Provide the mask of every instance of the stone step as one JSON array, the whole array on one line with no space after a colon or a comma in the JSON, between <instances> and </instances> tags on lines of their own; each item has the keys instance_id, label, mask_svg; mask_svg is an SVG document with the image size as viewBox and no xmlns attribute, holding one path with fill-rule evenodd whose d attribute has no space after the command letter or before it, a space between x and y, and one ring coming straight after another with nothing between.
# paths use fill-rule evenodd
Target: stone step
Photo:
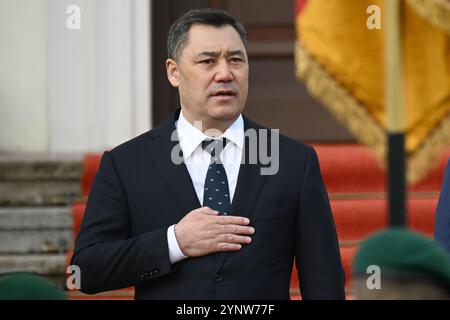
<instances>
[{"instance_id":1,"label":"stone step","mask_svg":"<svg viewBox=\"0 0 450 320\"><path fill-rule=\"evenodd\" d=\"M52 253L64 253L73 246L73 225L70 207L50 207L24 208L4 207L0 209L0 254Z\"/></svg>"},{"instance_id":2,"label":"stone step","mask_svg":"<svg viewBox=\"0 0 450 320\"><path fill-rule=\"evenodd\" d=\"M0 182L0 206L39 206L60 205L69 204L74 197L80 197L81 193L79 181L35 181L27 182Z\"/></svg>"},{"instance_id":3,"label":"stone step","mask_svg":"<svg viewBox=\"0 0 450 320\"><path fill-rule=\"evenodd\" d=\"M71 230L73 225L71 209L70 207L0 207L0 231L23 230L41 230L64 229Z\"/></svg>"},{"instance_id":4,"label":"stone step","mask_svg":"<svg viewBox=\"0 0 450 320\"><path fill-rule=\"evenodd\" d=\"M62 253L67 251L67 249L73 246L73 234L72 230L43 230L39 231L0 231L0 254L7 253L58 253L56 252Z\"/></svg>"},{"instance_id":5,"label":"stone step","mask_svg":"<svg viewBox=\"0 0 450 320\"><path fill-rule=\"evenodd\" d=\"M80 180L82 172L82 155L60 156L10 155L0 155L0 206L35 206L58 205L66 204L70 203L72 198L81 196Z\"/></svg>"},{"instance_id":6,"label":"stone step","mask_svg":"<svg viewBox=\"0 0 450 320\"><path fill-rule=\"evenodd\" d=\"M29 155L21 154L19 155L0 155L0 181L56 181L77 180L80 178L82 170L82 155Z\"/></svg>"},{"instance_id":7,"label":"stone step","mask_svg":"<svg viewBox=\"0 0 450 320\"><path fill-rule=\"evenodd\" d=\"M2 254L0 257L0 274L3 274L13 272L30 272L45 275L58 275L65 274L66 270L66 254L31 254L27 255L7 254Z\"/></svg>"}]
</instances>

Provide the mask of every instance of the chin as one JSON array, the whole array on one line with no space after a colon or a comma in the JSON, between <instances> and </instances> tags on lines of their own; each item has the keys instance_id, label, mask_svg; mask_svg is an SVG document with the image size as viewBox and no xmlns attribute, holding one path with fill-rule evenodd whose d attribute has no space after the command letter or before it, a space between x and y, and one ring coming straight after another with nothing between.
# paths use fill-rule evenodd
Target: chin
<instances>
[{"instance_id":1,"label":"chin","mask_svg":"<svg viewBox=\"0 0 450 320\"><path fill-rule=\"evenodd\" d=\"M235 119L238 117L242 110L242 109L236 106L226 105L221 105L219 106L215 106L211 108L210 116L214 119L220 121L227 121Z\"/></svg>"}]
</instances>

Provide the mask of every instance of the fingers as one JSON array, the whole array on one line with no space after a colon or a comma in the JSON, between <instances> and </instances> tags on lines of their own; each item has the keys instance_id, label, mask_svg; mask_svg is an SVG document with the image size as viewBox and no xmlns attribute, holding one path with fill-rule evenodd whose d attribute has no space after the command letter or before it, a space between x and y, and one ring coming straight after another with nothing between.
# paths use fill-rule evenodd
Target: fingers
<instances>
[{"instance_id":1,"label":"fingers","mask_svg":"<svg viewBox=\"0 0 450 320\"><path fill-rule=\"evenodd\" d=\"M237 251L241 250L242 246L243 245L238 244L228 243L218 243L216 248L215 252L235 251Z\"/></svg>"},{"instance_id":2,"label":"fingers","mask_svg":"<svg viewBox=\"0 0 450 320\"><path fill-rule=\"evenodd\" d=\"M200 213L201 212L208 215L213 215L218 216L218 222L219 224L228 225L247 225L251 222L248 218L236 216L228 216L222 215L224 216L219 216L219 211L215 210L210 209L212 208L207 207L203 207L198 209Z\"/></svg>"},{"instance_id":3,"label":"fingers","mask_svg":"<svg viewBox=\"0 0 450 320\"><path fill-rule=\"evenodd\" d=\"M219 224L228 225L247 225L251 222L250 221L248 218L235 216L219 216L217 217L217 221Z\"/></svg>"},{"instance_id":4,"label":"fingers","mask_svg":"<svg viewBox=\"0 0 450 320\"><path fill-rule=\"evenodd\" d=\"M250 244L252 240L251 237L246 236L242 236L234 234L222 234L218 236L218 241L219 241L216 245L216 249L213 251L219 252L234 251L238 251L242 249L242 245L249 244Z\"/></svg>"},{"instance_id":5,"label":"fingers","mask_svg":"<svg viewBox=\"0 0 450 320\"><path fill-rule=\"evenodd\" d=\"M251 235L255 233L255 229L252 227L236 225L222 225L221 228L222 234L230 234Z\"/></svg>"},{"instance_id":6,"label":"fingers","mask_svg":"<svg viewBox=\"0 0 450 320\"><path fill-rule=\"evenodd\" d=\"M252 240L251 237L246 236L242 236L234 234L223 234L218 236L219 243L240 244L247 244L251 243Z\"/></svg>"}]
</instances>

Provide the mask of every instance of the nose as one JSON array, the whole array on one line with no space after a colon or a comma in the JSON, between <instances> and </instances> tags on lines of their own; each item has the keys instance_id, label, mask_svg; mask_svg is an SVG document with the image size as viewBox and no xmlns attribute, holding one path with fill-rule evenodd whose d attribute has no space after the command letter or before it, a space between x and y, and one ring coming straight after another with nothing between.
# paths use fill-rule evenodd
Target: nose
<instances>
[{"instance_id":1,"label":"nose","mask_svg":"<svg viewBox=\"0 0 450 320\"><path fill-rule=\"evenodd\" d=\"M227 62L228 61L221 60L220 63L217 64L217 68L215 76L215 80L218 82L229 82L233 80L233 75L231 70Z\"/></svg>"}]
</instances>

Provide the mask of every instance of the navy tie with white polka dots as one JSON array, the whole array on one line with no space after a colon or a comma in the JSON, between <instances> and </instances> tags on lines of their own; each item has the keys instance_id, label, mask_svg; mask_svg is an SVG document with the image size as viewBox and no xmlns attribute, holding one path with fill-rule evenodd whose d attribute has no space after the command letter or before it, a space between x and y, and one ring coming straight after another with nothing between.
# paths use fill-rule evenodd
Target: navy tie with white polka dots
<instances>
[{"instance_id":1,"label":"navy tie with white polka dots","mask_svg":"<svg viewBox=\"0 0 450 320\"><path fill-rule=\"evenodd\" d=\"M218 210L220 214L226 215L229 214L230 206L230 199L228 182L225 168L221 162L220 155L226 144L227 140L224 138L221 140L204 140L201 147L211 154L211 160L207 172L204 187L203 206L207 206L214 210Z\"/></svg>"}]
</instances>

